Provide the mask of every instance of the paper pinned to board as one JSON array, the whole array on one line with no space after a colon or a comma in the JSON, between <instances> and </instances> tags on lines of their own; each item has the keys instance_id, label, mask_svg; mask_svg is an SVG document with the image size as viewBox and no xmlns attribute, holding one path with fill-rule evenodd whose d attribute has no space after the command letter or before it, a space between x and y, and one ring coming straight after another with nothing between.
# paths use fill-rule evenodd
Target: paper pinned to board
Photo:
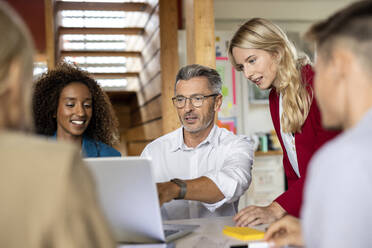
<instances>
[{"instance_id":1,"label":"paper pinned to board","mask_svg":"<svg viewBox=\"0 0 372 248\"><path fill-rule=\"evenodd\" d=\"M257 230L252 228L246 227L241 227L225 226L223 230L223 234L233 237L237 239L246 241L259 240L263 239L264 237L265 232Z\"/></svg>"}]
</instances>

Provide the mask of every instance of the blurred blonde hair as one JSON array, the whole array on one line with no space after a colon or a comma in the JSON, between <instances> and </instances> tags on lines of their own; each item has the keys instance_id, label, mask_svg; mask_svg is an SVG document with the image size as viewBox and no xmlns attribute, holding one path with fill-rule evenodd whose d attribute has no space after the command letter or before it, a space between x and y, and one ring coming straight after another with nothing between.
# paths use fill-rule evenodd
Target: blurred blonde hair
<instances>
[{"instance_id":1,"label":"blurred blonde hair","mask_svg":"<svg viewBox=\"0 0 372 248\"><path fill-rule=\"evenodd\" d=\"M281 122L282 130L287 133L292 133L299 132L308 115L312 100L312 95L309 94L306 83L302 82L301 67L311 62L307 56L299 57L295 48L286 35L278 26L267 20L260 18L254 18L244 23L236 32L229 43L228 53L230 61L235 68L239 70L232 54L233 47L237 47L245 49L260 49L278 57L278 71L275 79L278 83L279 87L275 88L276 92L282 94L283 113L281 117Z\"/></svg>"},{"instance_id":2,"label":"blurred blonde hair","mask_svg":"<svg viewBox=\"0 0 372 248\"><path fill-rule=\"evenodd\" d=\"M13 83L19 83L22 91L22 105L21 107L24 112L21 123L16 127L6 127L9 128L28 130L32 128L32 119L30 103L31 97L31 85L33 73L33 42L26 26L16 13L4 2L0 2L0 31L2 36L0 46L0 98L5 93L9 86L4 83L9 75L10 66L16 62L20 64L20 82L10 82ZM4 112L10 106L0 106Z\"/></svg>"}]
</instances>

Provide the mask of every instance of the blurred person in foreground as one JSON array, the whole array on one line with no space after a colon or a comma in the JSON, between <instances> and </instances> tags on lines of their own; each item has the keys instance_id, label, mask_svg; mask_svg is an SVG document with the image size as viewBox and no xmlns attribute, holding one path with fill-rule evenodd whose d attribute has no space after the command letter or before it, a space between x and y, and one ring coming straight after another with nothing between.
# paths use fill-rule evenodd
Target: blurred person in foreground
<instances>
[{"instance_id":1,"label":"blurred person in foreground","mask_svg":"<svg viewBox=\"0 0 372 248\"><path fill-rule=\"evenodd\" d=\"M0 247L14 248L23 247L35 248L46 247L115 247L112 237L98 206L93 188L92 178L82 163L78 149L74 146L63 143L59 144L51 143L30 134L26 135L23 130L32 129L30 104L33 67L33 47L30 36L26 27L17 14L5 2L0 2L0 28L2 35L0 46L0 195L1 202L0 213Z\"/></svg>"},{"instance_id":2,"label":"blurred person in foreground","mask_svg":"<svg viewBox=\"0 0 372 248\"><path fill-rule=\"evenodd\" d=\"M335 139L324 146L314 157L309 168L309 175L306 183L304 205L302 212L302 221L291 216L287 216L272 225L266 235L266 240L273 241L277 246L288 245L306 245L306 247L323 248L335 247L339 248L348 247L372 247L372 237L370 229L372 222L372 199L370 195L372 171L371 143L372 137L372 12L372 1L356 2L334 14L326 20L314 25L306 35L316 43L317 51L315 89L321 112L324 127L332 129L340 127L345 131Z\"/></svg>"}]
</instances>

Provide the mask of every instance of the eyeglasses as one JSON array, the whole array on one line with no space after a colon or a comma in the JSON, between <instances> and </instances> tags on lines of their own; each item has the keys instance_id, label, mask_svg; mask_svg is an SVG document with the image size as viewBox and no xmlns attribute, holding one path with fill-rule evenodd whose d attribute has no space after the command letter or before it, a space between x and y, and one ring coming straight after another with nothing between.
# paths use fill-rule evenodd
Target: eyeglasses
<instances>
[{"instance_id":1,"label":"eyeglasses","mask_svg":"<svg viewBox=\"0 0 372 248\"><path fill-rule=\"evenodd\" d=\"M181 108L185 107L186 103L186 100L189 99L191 103L194 107L201 107L205 98L218 96L220 94L213 94L209 95L205 95L207 96L201 95L195 95L190 97L178 96L172 98L173 103L175 107L180 108Z\"/></svg>"}]
</instances>

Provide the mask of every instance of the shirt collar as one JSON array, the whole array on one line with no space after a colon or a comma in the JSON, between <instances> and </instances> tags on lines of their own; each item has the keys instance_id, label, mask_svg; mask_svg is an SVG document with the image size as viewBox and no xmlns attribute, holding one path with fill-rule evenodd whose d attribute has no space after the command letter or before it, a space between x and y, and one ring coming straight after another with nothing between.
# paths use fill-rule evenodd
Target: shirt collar
<instances>
[{"instance_id":1,"label":"shirt collar","mask_svg":"<svg viewBox=\"0 0 372 248\"><path fill-rule=\"evenodd\" d=\"M176 131L176 141L173 145L171 151L174 152L180 149L183 150L188 149L184 142L183 135L183 127L182 127L177 130ZM201 142L196 148L206 144L210 144L213 146L215 146L218 142L218 129L216 125L214 125L206 139Z\"/></svg>"}]
</instances>

